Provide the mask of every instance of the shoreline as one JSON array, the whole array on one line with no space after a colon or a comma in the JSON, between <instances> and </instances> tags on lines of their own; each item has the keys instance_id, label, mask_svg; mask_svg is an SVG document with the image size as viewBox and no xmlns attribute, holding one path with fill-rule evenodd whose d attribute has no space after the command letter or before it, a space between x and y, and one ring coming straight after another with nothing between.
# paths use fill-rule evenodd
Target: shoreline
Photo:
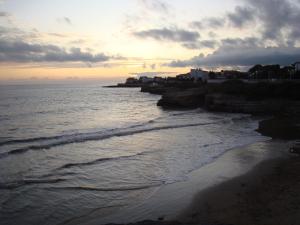
<instances>
[{"instance_id":1,"label":"shoreline","mask_svg":"<svg viewBox=\"0 0 300 225\"><path fill-rule=\"evenodd\" d=\"M300 168L299 156L290 156L288 157L264 161L256 166L249 172L241 176L232 179L214 187L208 189L199 193L189 208L181 215L176 219L184 224L223 224L246 225L251 225L255 224L260 225L278 225L297 224L300 220L300 197L297 192L300 187L300 178L299 174Z\"/></svg>"},{"instance_id":2,"label":"shoreline","mask_svg":"<svg viewBox=\"0 0 300 225\"><path fill-rule=\"evenodd\" d=\"M205 196L210 196L210 198L219 193L222 197L222 187L228 182L233 182L232 180L237 180L238 183L240 179L248 174L252 174L251 177L259 179L262 175L262 169L256 170L259 165L264 165L264 171L271 171L273 163L269 163L273 160L278 161L289 159L290 155L287 150L290 143L284 141L270 140L252 144L242 147L238 147L227 152L214 162L206 165L190 173L187 180L172 184L166 185L156 192L153 196L136 206L125 209L113 215L103 218L96 216L90 220L84 222L81 224L147 224L151 225L158 224L226 224L225 221L220 220L221 223L214 223L215 221L204 219L211 223L202 223L201 214L203 211L203 201L201 201L201 193L206 193ZM235 197L236 189L228 190L230 198L225 201L237 201ZM248 183L245 180L241 183Z\"/></svg>"},{"instance_id":3,"label":"shoreline","mask_svg":"<svg viewBox=\"0 0 300 225\"><path fill-rule=\"evenodd\" d=\"M145 203L126 211L114 219L107 220L108 223L142 225L167 224L209 224L213 225L218 224L247 225L259 224L264 225L292 225L300 221L300 210L295 206L300 205L300 197L295 194L291 191L295 186L294 193L300 188L300 179L294 171L300 171L299 158L288 153L290 145L288 140L300 139L299 127L298 108L297 104L292 107L279 106L275 109L268 107L268 101L249 102L245 100L238 99L237 104L232 107L233 97L229 95L228 99L221 99L220 104L221 108L211 111L224 111L249 113L253 115L268 108L268 112L261 115L274 115L269 119L265 119L259 123L258 132L267 137L273 138L272 140L263 142L268 146L270 156L251 162L252 158L260 157L258 152L260 148L258 143L252 144L253 152L240 168L242 171L237 172L232 170L226 174L211 174L216 183L204 184L199 180L203 178L203 170L212 167L222 167L227 156L248 148L250 146L238 147L228 152L212 163L192 172L188 177L188 181L169 185L153 195L155 196ZM158 105L167 106L181 106L185 108L199 104L199 96L193 92L180 90L178 93L168 92L164 94ZM226 170L233 167L232 158L221 169ZM284 108L289 111L288 116L281 110ZM178 196L174 197L178 191L185 199ZM276 200L278 196L282 197L281 201ZM282 155L273 157L281 151ZM179 211L177 204L182 205ZM292 176L296 177L295 183ZM280 143L277 147L274 143ZM168 207L174 208L169 211ZM184 92L188 93L187 98ZM272 206L273 202L277 206ZM294 205L290 209L289 205ZM264 206L267 201L268 205Z\"/></svg>"}]
</instances>

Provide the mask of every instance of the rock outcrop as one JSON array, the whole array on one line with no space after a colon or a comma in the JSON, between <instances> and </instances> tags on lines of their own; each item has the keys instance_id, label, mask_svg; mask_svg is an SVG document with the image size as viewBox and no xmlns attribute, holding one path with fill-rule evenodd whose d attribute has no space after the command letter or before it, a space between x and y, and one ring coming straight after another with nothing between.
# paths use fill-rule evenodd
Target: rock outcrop
<instances>
[{"instance_id":1,"label":"rock outcrop","mask_svg":"<svg viewBox=\"0 0 300 225\"><path fill-rule=\"evenodd\" d=\"M146 92L148 93L161 95L167 92L172 90L172 88L163 86L156 86L146 85L141 87L141 92ZM176 90L175 88L174 91Z\"/></svg>"},{"instance_id":2,"label":"rock outcrop","mask_svg":"<svg viewBox=\"0 0 300 225\"><path fill-rule=\"evenodd\" d=\"M196 108L202 106L203 106L205 98L206 90L203 86L199 88L194 88L182 90L170 90L166 92L162 95L162 97L156 105L161 106L167 108Z\"/></svg>"},{"instance_id":3,"label":"rock outcrop","mask_svg":"<svg viewBox=\"0 0 300 225\"><path fill-rule=\"evenodd\" d=\"M299 116L293 115L295 116L288 115L290 116L276 116L270 119L265 120L260 122L259 124L259 128L256 130L265 136L268 136L274 138L287 140L300 139L300 120Z\"/></svg>"}]
</instances>

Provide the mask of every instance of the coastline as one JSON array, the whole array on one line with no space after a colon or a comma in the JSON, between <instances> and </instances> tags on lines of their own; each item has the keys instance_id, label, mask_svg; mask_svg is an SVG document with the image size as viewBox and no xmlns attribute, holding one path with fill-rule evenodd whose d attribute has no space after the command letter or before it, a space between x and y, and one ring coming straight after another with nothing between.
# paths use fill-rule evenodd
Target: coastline
<instances>
[{"instance_id":1,"label":"coastline","mask_svg":"<svg viewBox=\"0 0 300 225\"><path fill-rule=\"evenodd\" d=\"M248 190L248 187L256 187L257 181L263 178L268 183L268 176L273 173L279 163L289 159L291 156L287 151L290 144L286 141L272 140L259 142L250 145L236 148L227 152L215 161L200 168L190 173L185 181L166 185L153 194L153 196L136 206L122 210L113 215L106 217L96 217L75 224L167 224L236 224L230 222L228 223L220 217L220 220L214 220L220 211L213 211L205 217L203 217L203 210L207 205L207 201L216 201L208 204L218 205L225 201L220 198L214 198L214 196L227 196L226 202L238 202L247 195L239 195L242 190ZM258 195L263 194L266 190L259 187L257 191L262 191Z\"/></svg>"},{"instance_id":2,"label":"coastline","mask_svg":"<svg viewBox=\"0 0 300 225\"><path fill-rule=\"evenodd\" d=\"M286 107L285 103L274 108L265 105L270 99L249 103L247 99L240 99L232 108L233 96L219 102L213 102L212 106L220 106L220 109L211 107L205 103L209 111L223 111L249 113L253 115L258 114L274 116L259 123L258 132L267 137L271 136L272 140L260 142L230 150L214 162L190 173L186 181L168 185L162 188L149 199L137 206L102 220L101 224L132 224L136 225L173 224L209 224L213 225L222 224L245 225L249 224L276 225L296 224L300 219L300 198L296 192L300 187L300 178L296 171L300 171L300 163L297 155L292 155L288 151L292 144L291 140L300 139L299 133L298 102L293 102L292 107ZM184 91L180 90L176 92L165 93L158 104L164 107L172 106L187 108L191 106L199 106L199 95L190 92L187 100L191 100L188 105L181 105L186 102ZM156 91L157 86L147 92Z\"/></svg>"},{"instance_id":3,"label":"coastline","mask_svg":"<svg viewBox=\"0 0 300 225\"><path fill-rule=\"evenodd\" d=\"M297 192L300 187L300 175L299 177L300 165L298 156L290 156L288 157L264 161L256 166L249 172L244 175L232 179L228 181L199 193L191 205L177 220L185 224L223 224L246 225L251 225L255 224L260 225L278 225L297 224L300 220L300 197Z\"/></svg>"}]
</instances>

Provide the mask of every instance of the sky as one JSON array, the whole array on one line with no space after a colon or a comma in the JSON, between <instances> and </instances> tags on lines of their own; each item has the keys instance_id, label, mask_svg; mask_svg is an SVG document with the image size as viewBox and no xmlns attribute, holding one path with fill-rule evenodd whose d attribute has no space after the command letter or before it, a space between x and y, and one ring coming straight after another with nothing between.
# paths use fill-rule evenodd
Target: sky
<instances>
[{"instance_id":1,"label":"sky","mask_svg":"<svg viewBox=\"0 0 300 225\"><path fill-rule=\"evenodd\" d=\"M0 80L37 79L92 79L141 75L158 75L169 76L187 72L193 67L199 67L209 70L232 69L246 70L254 64L275 64L288 65L300 60L300 0L158 0L39 0L0 0Z\"/></svg>"}]
</instances>

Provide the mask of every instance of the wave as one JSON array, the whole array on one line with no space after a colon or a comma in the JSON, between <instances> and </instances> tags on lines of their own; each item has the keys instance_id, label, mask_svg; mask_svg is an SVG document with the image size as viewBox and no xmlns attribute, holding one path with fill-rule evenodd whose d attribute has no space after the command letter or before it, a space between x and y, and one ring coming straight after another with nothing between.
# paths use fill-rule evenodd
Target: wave
<instances>
[{"instance_id":1,"label":"wave","mask_svg":"<svg viewBox=\"0 0 300 225\"><path fill-rule=\"evenodd\" d=\"M92 161L77 163L69 163L57 168L52 171L52 173L42 175L37 177L33 177L30 179L18 180L6 183L0 183L0 190L3 189L9 190L18 188L24 186L38 184L53 184L61 182L68 180L64 178L57 178L51 179L51 177L74 175L76 175L77 174L73 172L69 172L57 173L57 171L65 169L69 169L75 167L80 167L87 166L99 163L108 161L115 160L129 159L140 155L144 155L150 153L148 152L142 152L137 154L132 155L124 156L109 158L100 158Z\"/></svg>"},{"instance_id":2,"label":"wave","mask_svg":"<svg viewBox=\"0 0 300 225\"><path fill-rule=\"evenodd\" d=\"M148 153L149 152L143 152L133 155L123 156L108 158L100 158L92 161L76 163L69 163L62 166L54 170L56 170L67 169L75 167L79 167L88 166L99 163L109 161L113 161L117 160L128 159L138 156L144 155Z\"/></svg>"},{"instance_id":3,"label":"wave","mask_svg":"<svg viewBox=\"0 0 300 225\"><path fill-rule=\"evenodd\" d=\"M59 187L46 187L43 189L52 190L70 190L89 191L108 192L127 191L131 191L147 189L160 186L164 183L160 183L158 184L149 185L139 186L126 187L108 188L103 188L84 186L77 186Z\"/></svg>"},{"instance_id":4,"label":"wave","mask_svg":"<svg viewBox=\"0 0 300 225\"><path fill-rule=\"evenodd\" d=\"M58 179L47 179L43 180L37 179L28 179L15 181L7 183L0 183L0 190L2 189L10 190L18 188L26 185L43 184L53 184L61 182L66 181L66 179L62 179L60 178Z\"/></svg>"},{"instance_id":5,"label":"wave","mask_svg":"<svg viewBox=\"0 0 300 225\"><path fill-rule=\"evenodd\" d=\"M132 129L132 127L123 129L114 129L108 132L105 132L85 133L69 135L58 136L55 138L51 137L47 139L48 138L35 138L49 141L48 143L42 144L31 145L21 148L14 149L4 153L0 153L0 158L8 157L10 155L21 154L31 150L41 150L50 149L54 147L70 144L77 143L81 143L89 141L96 141L103 140L115 137L120 137L149 132L163 130L180 128L200 126L205 125L215 124L218 122L209 122L205 123L182 124L151 127L139 129ZM142 127L142 125L135 125L134 128Z\"/></svg>"},{"instance_id":6,"label":"wave","mask_svg":"<svg viewBox=\"0 0 300 225\"><path fill-rule=\"evenodd\" d=\"M71 138L75 136L86 135L91 134L95 134L100 132L96 132L94 133L81 133L69 134L53 136L43 137L38 137L22 139L16 139L12 140L0 141L0 146L10 145L17 144L22 144L35 142L44 141L50 141L59 139L64 138ZM155 122L155 118L154 120L151 120L146 123L133 125L125 128L126 129L135 128L139 127L144 126L148 123L152 123ZM119 128L115 128L113 129L107 130L104 132L111 132L116 130ZM102 130L101 132L103 132Z\"/></svg>"},{"instance_id":7,"label":"wave","mask_svg":"<svg viewBox=\"0 0 300 225\"><path fill-rule=\"evenodd\" d=\"M87 135L91 134L92 135L97 133L99 134L100 132L95 132L93 133L80 133L66 134L51 136L40 137L36 137L21 139L16 139L1 141L1 138L0 141L0 146L12 145L17 144L23 144L35 142L50 141L51 141L63 138L71 138L75 136ZM145 126L151 124L152 124L162 119L166 118L166 116L161 116L150 120L146 122L140 123L130 126L122 128L115 128L106 130L101 132L111 132L115 131L119 129L131 129ZM177 116L190 114L196 112L194 109L193 111L189 112L179 112L170 114L170 116ZM1 121L1 117L0 115L0 119Z\"/></svg>"}]
</instances>

